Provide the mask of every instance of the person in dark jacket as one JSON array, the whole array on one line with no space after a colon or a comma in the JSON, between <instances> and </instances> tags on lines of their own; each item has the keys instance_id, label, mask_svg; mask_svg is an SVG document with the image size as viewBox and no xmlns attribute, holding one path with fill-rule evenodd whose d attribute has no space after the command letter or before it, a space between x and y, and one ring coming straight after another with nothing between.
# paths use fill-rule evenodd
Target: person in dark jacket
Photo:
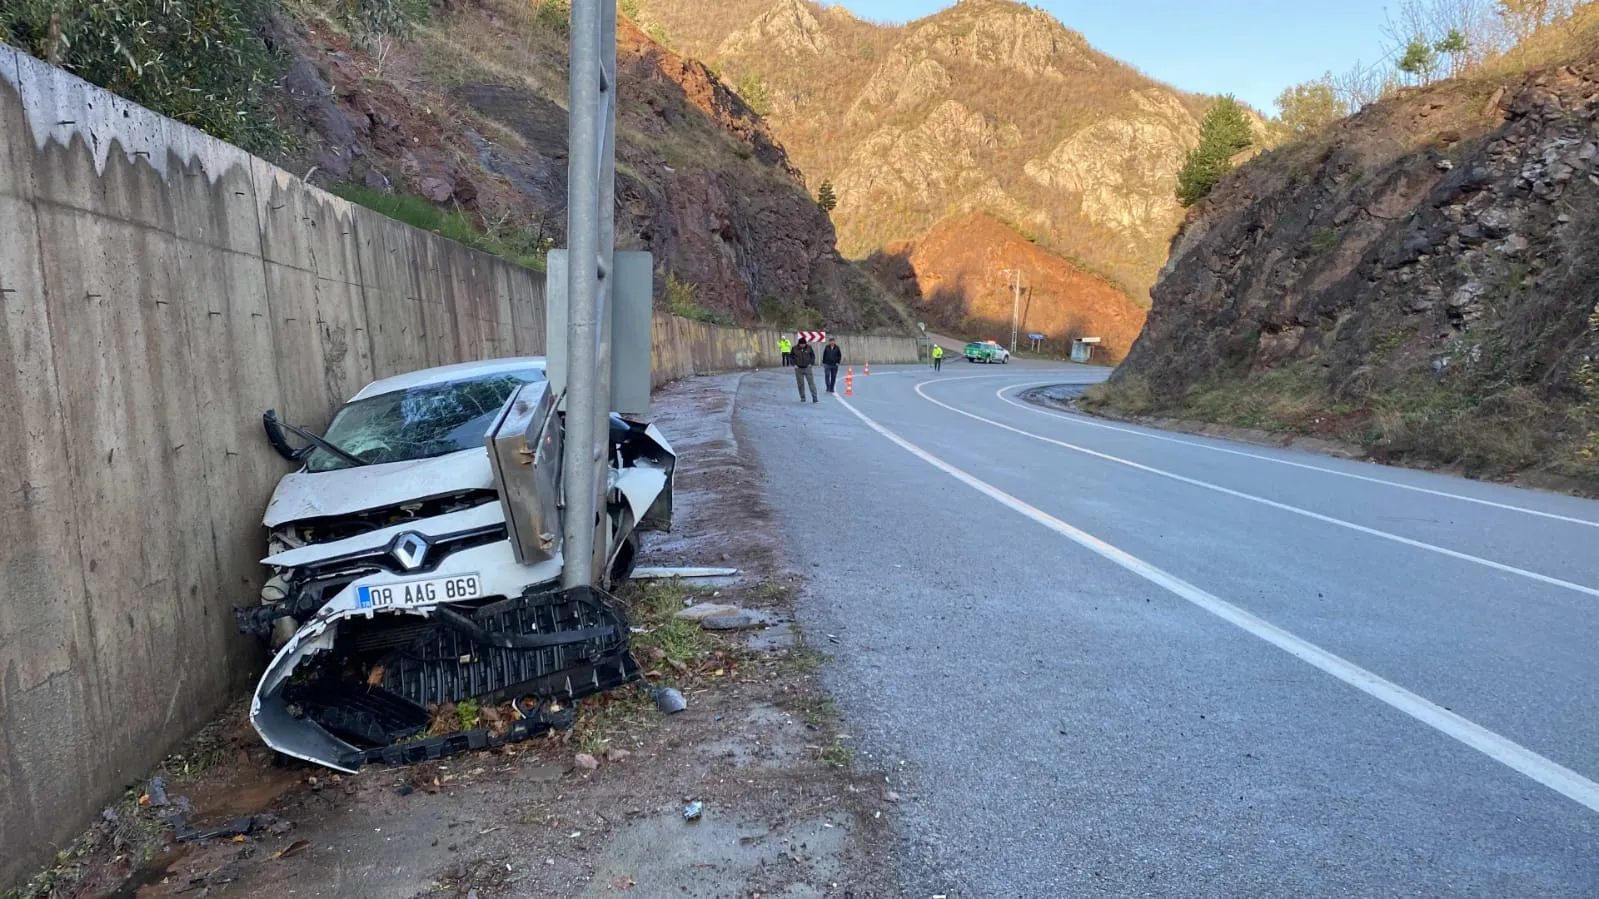
<instances>
[{"instance_id":1,"label":"person in dark jacket","mask_svg":"<svg viewBox=\"0 0 1599 899\"><path fill-rule=\"evenodd\" d=\"M802 335L794 346L791 355L796 374L796 381L800 394L801 403L805 401L806 389L808 384L812 403L819 402L812 369L815 362L815 353Z\"/></svg>"},{"instance_id":2,"label":"person in dark jacket","mask_svg":"<svg viewBox=\"0 0 1599 899\"><path fill-rule=\"evenodd\" d=\"M838 370L842 360L842 352L835 339L830 337L822 355L822 362L824 369L826 393L834 393Z\"/></svg>"}]
</instances>

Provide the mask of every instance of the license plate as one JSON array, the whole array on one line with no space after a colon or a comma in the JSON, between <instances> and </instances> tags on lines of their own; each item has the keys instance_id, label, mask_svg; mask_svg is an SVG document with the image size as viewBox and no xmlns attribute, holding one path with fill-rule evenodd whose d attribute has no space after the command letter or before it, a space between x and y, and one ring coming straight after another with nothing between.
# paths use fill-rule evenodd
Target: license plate
<instances>
[{"instance_id":1,"label":"license plate","mask_svg":"<svg viewBox=\"0 0 1599 899\"><path fill-rule=\"evenodd\" d=\"M419 606L477 598L482 595L480 578L476 573L449 577L410 581L383 585L358 587L358 607L376 609Z\"/></svg>"}]
</instances>

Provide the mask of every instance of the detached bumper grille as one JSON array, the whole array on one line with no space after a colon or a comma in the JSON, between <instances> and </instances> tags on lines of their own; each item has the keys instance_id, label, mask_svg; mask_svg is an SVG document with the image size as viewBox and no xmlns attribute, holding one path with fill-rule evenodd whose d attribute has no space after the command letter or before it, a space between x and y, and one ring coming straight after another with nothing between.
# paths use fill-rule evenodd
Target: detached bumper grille
<instances>
[{"instance_id":1,"label":"detached bumper grille","mask_svg":"<svg viewBox=\"0 0 1599 899\"><path fill-rule=\"evenodd\" d=\"M628 622L618 605L598 591L579 589L570 591L546 590L481 606L466 617L471 627L435 621L420 638L382 658L384 689L423 706L495 694L572 700L636 680L640 671L628 652ZM504 644L543 643L520 648Z\"/></svg>"}]
</instances>

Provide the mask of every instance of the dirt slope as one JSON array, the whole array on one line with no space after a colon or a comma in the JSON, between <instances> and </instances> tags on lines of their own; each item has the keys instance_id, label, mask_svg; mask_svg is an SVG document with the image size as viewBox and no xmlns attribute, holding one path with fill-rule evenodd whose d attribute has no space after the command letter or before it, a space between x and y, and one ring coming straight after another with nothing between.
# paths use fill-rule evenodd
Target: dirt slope
<instances>
[{"instance_id":1,"label":"dirt slope","mask_svg":"<svg viewBox=\"0 0 1599 899\"><path fill-rule=\"evenodd\" d=\"M418 194L446 209L462 209L504 230L530 231L557 244L564 243L567 73L565 19L512 0L435 5L430 19L410 41L363 42L311 7L294 7L283 17L284 42L295 61L285 81L286 119L298 130L301 148L292 166L324 184L348 183ZM692 287L677 291L679 305L749 324L763 308L769 321L813 322L844 331L886 323L886 316L836 251L833 225L806 192L801 175L759 116L703 65L666 50L624 20L619 28L618 245L654 251L658 265L657 296L666 297L666 274Z\"/></svg>"},{"instance_id":2,"label":"dirt slope","mask_svg":"<svg viewBox=\"0 0 1599 899\"><path fill-rule=\"evenodd\" d=\"M1487 475L1538 468L1599 483L1599 381L1594 364L1599 345L1599 51L1577 60L1509 78L1446 83L1380 103L1318 137L1262 156L1225 181L1182 230L1143 333L1104 398L1127 409L1165 412L1247 426L1318 433L1363 443L1379 458L1448 465Z\"/></svg>"},{"instance_id":3,"label":"dirt slope","mask_svg":"<svg viewBox=\"0 0 1599 899\"><path fill-rule=\"evenodd\" d=\"M1021 269L1020 323L1021 347L1027 347L1026 334L1033 332L1047 334L1046 351L1067 353L1072 337L1102 337L1100 359L1115 360L1124 357L1143 324L1145 313L1114 284L1040 248L992 216L974 213L948 219L914 241L894 243L871 259L882 279L893 284L910 302L914 313L923 316L931 327L947 329L970 338L993 339L1008 345L1015 299L1012 277L1003 270Z\"/></svg>"}]
</instances>

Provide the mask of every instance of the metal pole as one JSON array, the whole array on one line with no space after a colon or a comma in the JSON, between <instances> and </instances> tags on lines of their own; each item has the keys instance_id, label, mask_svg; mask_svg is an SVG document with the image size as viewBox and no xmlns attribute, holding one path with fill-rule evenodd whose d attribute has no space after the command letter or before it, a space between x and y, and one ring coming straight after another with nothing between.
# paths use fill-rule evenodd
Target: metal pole
<instances>
[{"instance_id":1,"label":"metal pole","mask_svg":"<svg viewBox=\"0 0 1599 899\"><path fill-rule=\"evenodd\" d=\"M563 527L563 588L592 586L598 487L595 464L597 389L599 276L596 263L600 233L599 212L601 152L598 128L600 116L602 0L575 0L571 5L569 99L568 223L569 262L568 266L567 381L563 475L566 511Z\"/></svg>"}]
</instances>

